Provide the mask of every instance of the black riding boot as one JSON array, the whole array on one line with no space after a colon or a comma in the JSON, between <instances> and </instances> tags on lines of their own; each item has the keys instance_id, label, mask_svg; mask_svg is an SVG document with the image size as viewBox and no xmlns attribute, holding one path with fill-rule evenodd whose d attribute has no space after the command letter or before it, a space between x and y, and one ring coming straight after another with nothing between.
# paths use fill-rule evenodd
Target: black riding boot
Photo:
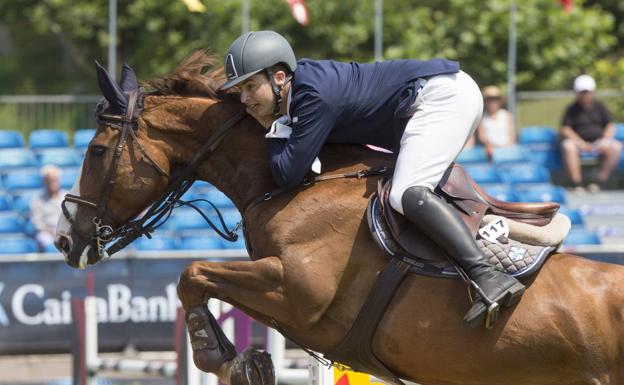
<instances>
[{"instance_id":1,"label":"black riding boot","mask_svg":"<svg viewBox=\"0 0 624 385\"><path fill-rule=\"evenodd\" d=\"M495 269L488 261L477 245L469 229L449 203L426 187L415 186L406 190L402 197L402 204L404 215L422 231L439 245L467 274L482 291L478 292L472 307L464 317L464 325L468 327L474 327L485 324L486 316L492 317L485 325L491 325L496 319L498 312L496 302L500 305L510 306L518 302L525 289L524 285L514 278Z\"/></svg>"}]
</instances>

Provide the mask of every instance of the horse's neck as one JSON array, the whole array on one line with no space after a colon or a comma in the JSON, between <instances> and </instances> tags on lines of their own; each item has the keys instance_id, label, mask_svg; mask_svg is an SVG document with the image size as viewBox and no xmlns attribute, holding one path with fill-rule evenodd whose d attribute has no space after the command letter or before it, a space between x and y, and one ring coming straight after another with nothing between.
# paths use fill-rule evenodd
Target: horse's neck
<instances>
[{"instance_id":1,"label":"horse's neck","mask_svg":"<svg viewBox=\"0 0 624 385\"><path fill-rule=\"evenodd\" d=\"M239 210L243 213L250 203L259 196L276 188L269 171L266 144L264 140L264 129L252 118L248 116L236 125L219 146L216 152L199 167L198 174L201 179L210 182L230 198Z\"/></svg>"},{"instance_id":2,"label":"horse's neck","mask_svg":"<svg viewBox=\"0 0 624 385\"><path fill-rule=\"evenodd\" d=\"M272 179L268 164L266 143L264 137L264 129L250 117L246 117L233 127L217 148L200 166L197 171L199 179L208 181L228 196L242 213L258 197L277 188ZM159 125L158 129L165 133L171 162L182 166L188 164L198 150L208 139L213 131L217 129L230 117L241 109L241 104L232 101L218 102L200 98L187 98L172 101L166 109L169 113L152 118L152 125ZM362 146L348 145L327 145L323 150L320 157L324 174L352 168L357 169L364 166L391 165L393 161L389 155L368 150Z\"/></svg>"},{"instance_id":3,"label":"horse's neck","mask_svg":"<svg viewBox=\"0 0 624 385\"><path fill-rule=\"evenodd\" d=\"M235 204L242 213L246 213L246 208L259 197L279 188L273 181L269 168L266 142L264 136L265 131L256 121L249 117L239 124L220 146L221 153L213 158L207 160L200 170L200 176L213 184L226 194ZM368 167L375 167L381 165L392 166L394 161L392 155L373 151L359 145L331 145L326 145L319 156L322 164L322 174L341 173L348 169L357 170Z\"/></svg>"}]
</instances>

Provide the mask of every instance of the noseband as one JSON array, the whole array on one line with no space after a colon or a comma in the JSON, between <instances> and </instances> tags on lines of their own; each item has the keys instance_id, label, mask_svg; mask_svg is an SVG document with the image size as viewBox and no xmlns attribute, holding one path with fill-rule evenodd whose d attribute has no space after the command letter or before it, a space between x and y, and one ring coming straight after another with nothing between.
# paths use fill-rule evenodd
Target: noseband
<instances>
[{"instance_id":1,"label":"noseband","mask_svg":"<svg viewBox=\"0 0 624 385\"><path fill-rule=\"evenodd\" d=\"M239 112L230 118L204 143L184 170L140 219L123 221L107 211L107 205L116 178L119 162L129 136L133 138L134 142L145 157L160 175L170 178L168 174L151 158L141 145L136 135L138 127L138 119L143 109L144 90L140 88L130 92L126 112L122 115L106 113L108 103L103 99L96 108L96 121L98 125L104 123L120 131L111 163L106 176L105 182L99 195L100 199L96 202L73 194L67 194L61 204L64 216L71 224L75 222L66 206L66 201L93 208L96 212L92 220L94 227L94 231L90 236L86 236L76 229L75 231L83 241L94 241L96 245L99 259L103 258L106 254L110 256L143 235L151 239L151 233L166 221L174 208L188 203L181 200L182 195L189 189L196 179L194 174L197 167L207 157L214 152L229 130L241 120L246 115L244 111ZM229 240L236 240L236 232L226 230L224 222L219 212L219 218L226 233L220 231L200 212L208 222L220 235ZM122 224L115 228L111 225L104 224L104 216L110 217L114 222ZM106 250L106 244L114 240L118 240ZM192 208L198 209L189 203Z\"/></svg>"}]
</instances>

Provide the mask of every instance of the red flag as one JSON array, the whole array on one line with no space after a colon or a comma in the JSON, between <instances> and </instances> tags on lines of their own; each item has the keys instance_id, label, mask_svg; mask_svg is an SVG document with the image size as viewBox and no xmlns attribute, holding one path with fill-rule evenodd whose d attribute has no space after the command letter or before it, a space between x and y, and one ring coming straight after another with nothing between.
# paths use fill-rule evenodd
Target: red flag
<instances>
[{"instance_id":1,"label":"red flag","mask_svg":"<svg viewBox=\"0 0 624 385\"><path fill-rule=\"evenodd\" d=\"M564 8L564 10L566 13L570 13L572 10L572 6L573 0L559 0L559 1Z\"/></svg>"},{"instance_id":2,"label":"red flag","mask_svg":"<svg viewBox=\"0 0 624 385\"><path fill-rule=\"evenodd\" d=\"M307 26L309 23L308 11L305 5L304 0L286 0L291 10L294 19L303 26Z\"/></svg>"}]
</instances>

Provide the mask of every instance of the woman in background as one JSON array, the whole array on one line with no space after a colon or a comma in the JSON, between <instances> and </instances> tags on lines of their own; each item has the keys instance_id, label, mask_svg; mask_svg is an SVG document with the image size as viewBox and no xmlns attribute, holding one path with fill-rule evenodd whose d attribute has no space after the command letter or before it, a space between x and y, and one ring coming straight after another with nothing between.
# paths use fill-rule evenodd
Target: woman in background
<instances>
[{"instance_id":1,"label":"woman in background","mask_svg":"<svg viewBox=\"0 0 624 385\"><path fill-rule=\"evenodd\" d=\"M484 112L480 123L478 127L478 138L485 148L488 155L491 158L495 148L509 146L516 144L516 136L513 117L512 114L503 108L503 98L499 88L495 86L489 86L484 88L482 92L484 100Z\"/></svg>"}]
</instances>

